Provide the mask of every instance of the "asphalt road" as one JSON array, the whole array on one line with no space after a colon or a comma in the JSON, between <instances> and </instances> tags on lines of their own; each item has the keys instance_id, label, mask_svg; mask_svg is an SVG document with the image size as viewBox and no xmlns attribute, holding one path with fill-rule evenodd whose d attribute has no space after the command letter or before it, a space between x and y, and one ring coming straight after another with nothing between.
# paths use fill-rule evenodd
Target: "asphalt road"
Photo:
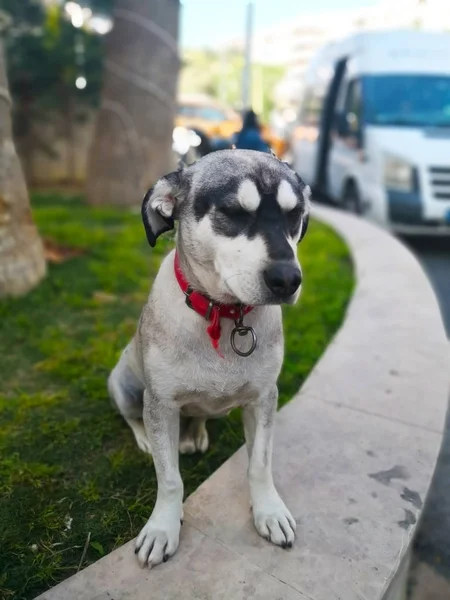
<instances>
[{"instance_id":1,"label":"asphalt road","mask_svg":"<svg viewBox=\"0 0 450 600\"><path fill-rule=\"evenodd\" d=\"M428 563L450 581L450 410L447 414L446 432L441 453L421 527L416 540L415 551L416 557L421 561ZM439 301L447 332L450 340L450 239L423 238L411 240L404 240L421 262L431 281Z\"/></svg>"},{"instance_id":2,"label":"asphalt road","mask_svg":"<svg viewBox=\"0 0 450 600\"><path fill-rule=\"evenodd\" d=\"M450 238L416 238L415 239L403 240L411 249L416 255L425 269L429 277L437 295L446 327L448 336L450 339Z\"/></svg>"}]
</instances>

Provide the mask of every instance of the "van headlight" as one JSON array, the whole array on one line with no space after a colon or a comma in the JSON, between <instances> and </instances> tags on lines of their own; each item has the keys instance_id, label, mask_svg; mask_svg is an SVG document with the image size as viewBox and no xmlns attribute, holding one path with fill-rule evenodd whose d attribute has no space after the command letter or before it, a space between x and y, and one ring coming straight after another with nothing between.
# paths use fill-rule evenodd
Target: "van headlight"
<instances>
[{"instance_id":1,"label":"van headlight","mask_svg":"<svg viewBox=\"0 0 450 600\"><path fill-rule=\"evenodd\" d=\"M415 192L417 179L414 166L400 158L386 154L384 161L384 184L387 189L404 192Z\"/></svg>"}]
</instances>

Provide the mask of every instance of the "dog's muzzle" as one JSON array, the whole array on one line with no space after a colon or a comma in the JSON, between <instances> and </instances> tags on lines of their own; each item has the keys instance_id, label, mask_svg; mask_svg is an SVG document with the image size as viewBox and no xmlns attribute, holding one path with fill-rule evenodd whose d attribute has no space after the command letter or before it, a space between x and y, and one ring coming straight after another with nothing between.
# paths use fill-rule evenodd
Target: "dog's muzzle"
<instances>
[{"instance_id":1,"label":"dog's muzzle","mask_svg":"<svg viewBox=\"0 0 450 600\"><path fill-rule=\"evenodd\" d=\"M300 269L296 265L289 262L276 262L267 268L263 273L264 280L267 287L278 300L283 301L288 299L293 296L301 285L302 277Z\"/></svg>"}]
</instances>

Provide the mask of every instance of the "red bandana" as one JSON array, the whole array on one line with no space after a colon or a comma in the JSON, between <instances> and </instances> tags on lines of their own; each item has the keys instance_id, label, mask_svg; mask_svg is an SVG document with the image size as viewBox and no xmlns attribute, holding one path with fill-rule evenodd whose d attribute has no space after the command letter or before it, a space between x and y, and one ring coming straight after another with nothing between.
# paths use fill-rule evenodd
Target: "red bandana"
<instances>
[{"instance_id":1,"label":"red bandana","mask_svg":"<svg viewBox=\"0 0 450 600\"><path fill-rule=\"evenodd\" d=\"M201 316L205 318L209 325L206 330L210 338L212 345L219 355L223 358L219 348L219 342L221 335L221 331L220 318L227 318L237 322L239 318L253 310L253 306L245 306L237 304L218 304L199 292L193 290L185 278L180 266L178 254L176 251L174 262L174 270L176 278L181 289L186 296L186 304Z\"/></svg>"}]
</instances>

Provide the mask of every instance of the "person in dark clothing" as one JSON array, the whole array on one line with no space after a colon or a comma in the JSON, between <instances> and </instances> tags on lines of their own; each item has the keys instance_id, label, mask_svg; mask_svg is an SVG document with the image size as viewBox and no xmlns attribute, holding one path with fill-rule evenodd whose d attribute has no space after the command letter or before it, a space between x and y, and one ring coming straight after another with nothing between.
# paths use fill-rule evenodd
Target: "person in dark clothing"
<instances>
[{"instance_id":1,"label":"person in dark clothing","mask_svg":"<svg viewBox=\"0 0 450 600\"><path fill-rule=\"evenodd\" d=\"M248 110L245 114L243 120L243 125L241 131L235 136L234 144L237 149L244 149L255 150L263 152L270 152L270 148L263 138L262 138L260 125L257 116L253 110Z\"/></svg>"}]
</instances>

